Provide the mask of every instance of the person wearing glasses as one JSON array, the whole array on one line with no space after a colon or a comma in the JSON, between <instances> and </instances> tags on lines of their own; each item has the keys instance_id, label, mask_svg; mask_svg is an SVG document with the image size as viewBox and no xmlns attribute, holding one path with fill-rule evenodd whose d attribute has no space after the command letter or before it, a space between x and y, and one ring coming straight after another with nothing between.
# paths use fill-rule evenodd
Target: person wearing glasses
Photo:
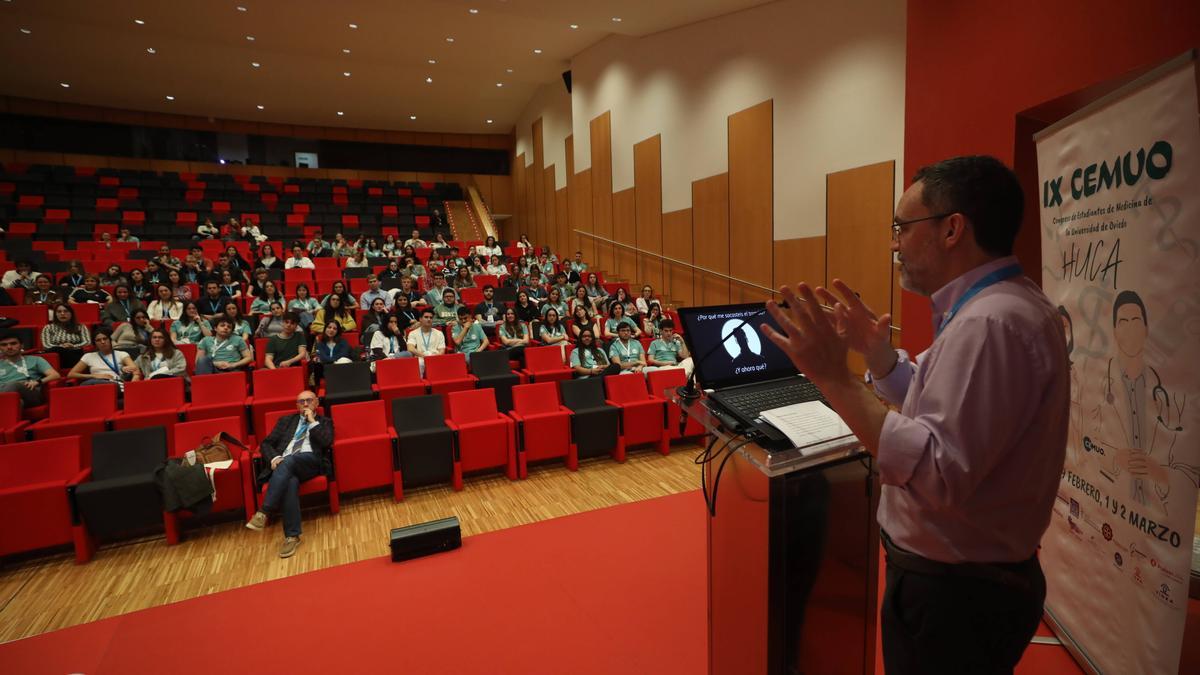
<instances>
[{"instance_id":1,"label":"person wearing glasses","mask_svg":"<svg viewBox=\"0 0 1200 675\"><path fill-rule=\"evenodd\" d=\"M312 391L302 391L296 399L297 414L281 416L270 433L260 444L262 456L266 465L258 477L259 482L268 483L267 492L261 507L245 526L249 529L260 531L267 527L269 516L282 514L284 538L279 550L279 557L288 558L295 554L301 542L301 514L299 496L299 484L321 475L330 475L332 468L331 448L334 440L333 421L328 417L317 414L318 398Z\"/></svg>"},{"instance_id":2,"label":"person wearing glasses","mask_svg":"<svg viewBox=\"0 0 1200 675\"><path fill-rule=\"evenodd\" d=\"M881 623L885 671L891 674L964 672L969 669L1011 673L1038 627L1047 587L1036 553L1051 518L1065 458L1070 402L1069 365L1060 314L1036 283L1025 277L1012 251L1023 216L1023 192L1016 175L994 157L972 156L948 159L919 170L897 204L891 248L900 261L901 287L932 299L936 333L930 348L914 358L890 345L890 314L877 315L842 281L834 279L834 292L801 284L780 289L788 307L767 303L779 331L764 324L763 331L819 389L876 461L882 486L877 517L887 560ZM849 370L845 357L850 349L864 355L874 393ZM879 397L900 408L891 411Z\"/></svg>"}]
</instances>

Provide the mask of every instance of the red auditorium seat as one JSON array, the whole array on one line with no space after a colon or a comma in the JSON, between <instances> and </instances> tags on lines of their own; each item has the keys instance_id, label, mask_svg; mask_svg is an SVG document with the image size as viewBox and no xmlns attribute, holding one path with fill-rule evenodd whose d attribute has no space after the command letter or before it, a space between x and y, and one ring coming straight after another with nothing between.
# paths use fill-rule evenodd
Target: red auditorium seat
<instances>
[{"instance_id":1,"label":"red auditorium seat","mask_svg":"<svg viewBox=\"0 0 1200 675\"><path fill-rule=\"evenodd\" d=\"M135 187L122 187L118 189L117 198L120 201L133 201L138 199L139 195L139 190Z\"/></svg>"},{"instance_id":2,"label":"red auditorium seat","mask_svg":"<svg viewBox=\"0 0 1200 675\"><path fill-rule=\"evenodd\" d=\"M25 439L24 431L30 422L21 418L20 394L14 392L0 393L0 443L15 443Z\"/></svg>"},{"instance_id":3,"label":"red auditorium seat","mask_svg":"<svg viewBox=\"0 0 1200 675\"><path fill-rule=\"evenodd\" d=\"M248 521L256 510L253 470L248 449L243 449L231 444L229 449L234 462L228 468L215 471L213 479L216 491L216 497L212 506L213 513L240 509ZM244 418L239 416L201 420L176 424L168 439L174 449L170 453L170 457L182 457L222 432L234 437L248 446Z\"/></svg>"},{"instance_id":4,"label":"red auditorium seat","mask_svg":"<svg viewBox=\"0 0 1200 675\"><path fill-rule=\"evenodd\" d=\"M468 373L465 355L458 353L435 356L425 357L425 378L430 387L430 393L445 393L476 388L477 378Z\"/></svg>"},{"instance_id":5,"label":"red auditorium seat","mask_svg":"<svg viewBox=\"0 0 1200 675\"><path fill-rule=\"evenodd\" d=\"M60 387L49 389L49 416L29 426L28 431L33 440L74 436L81 436L83 466L91 466L91 435L106 431L106 422L117 410L117 387L113 385L97 385L95 386Z\"/></svg>"},{"instance_id":6,"label":"red auditorium seat","mask_svg":"<svg viewBox=\"0 0 1200 675\"><path fill-rule=\"evenodd\" d=\"M265 192L261 193L260 200L269 210L273 211L276 209L278 201L278 195L273 192Z\"/></svg>"},{"instance_id":7,"label":"red auditorium seat","mask_svg":"<svg viewBox=\"0 0 1200 675\"><path fill-rule=\"evenodd\" d=\"M198 221L198 214L195 212L176 212L176 224L181 226L194 227Z\"/></svg>"},{"instance_id":8,"label":"red auditorium seat","mask_svg":"<svg viewBox=\"0 0 1200 675\"><path fill-rule=\"evenodd\" d=\"M516 423L517 455L519 477L527 478L527 463L565 456L567 468L573 471L578 469L578 455L570 437L571 410L560 404L557 385L549 381L541 383L518 385L512 388L513 408L509 414Z\"/></svg>"},{"instance_id":9,"label":"red auditorium seat","mask_svg":"<svg viewBox=\"0 0 1200 675\"><path fill-rule=\"evenodd\" d=\"M123 211L122 216L122 224L129 226L142 226L145 222L145 213L142 211Z\"/></svg>"},{"instance_id":10,"label":"red auditorium seat","mask_svg":"<svg viewBox=\"0 0 1200 675\"><path fill-rule=\"evenodd\" d=\"M490 388L467 391L458 391L446 394L449 416L445 423L455 432L457 450L454 465L453 483L456 490L462 490L464 473L500 467L504 467L509 480L517 480L514 433L516 428L513 420L497 411L494 393Z\"/></svg>"},{"instance_id":11,"label":"red auditorium seat","mask_svg":"<svg viewBox=\"0 0 1200 675\"><path fill-rule=\"evenodd\" d=\"M295 203L292 207L292 213L297 214L301 214L308 215L310 212L310 205L303 203Z\"/></svg>"},{"instance_id":12,"label":"red auditorium seat","mask_svg":"<svg viewBox=\"0 0 1200 675\"><path fill-rule=\"evenodd\" d=\"M111 187L115 187L120 185L120 178L116 176L100 176L97 183L101 186Z\"/></svg>"},{"instance_id":13,"label":"red auditorium seat","mask_svg":"<svg viewBox=\"0 0 1200 675\"><path fill-rule=\"evenodd\" d=\"M169 451L173 451L173 429L185 407L184 382L182 378L174 377L139 381L126 383L125 389L123 409L110 417L109 422L113 430L121 430L154 426L163 426L166 430Z\"/></svg>"},{"instance_id":14,"label":"red auditorium seat","mask_svg":"<svg viewBox=\"0 0 1200 675\"><path fill-rule=\"evenodd\" d=\"M77 322L89 325L100 323L100 305L93 303L72 303L72 308L75 313Z\"/></svg>"},{"instance_id":15,"label":"red auditorium seat","mask_svg":"<svg viewBox=\"0 0 1200 675\"><path fill-rule=\"evenodd\" d=\"M222 418L231 416L245 419L250 400L246 393L246 375L241 372L199 375L192 378L191 389L191 402L184 407L184 415L189 422L204 419Z\"/></svg>"},{"instance_id":16,"label":"red auditorium seat","mask_svg":"<svg viewBox=\"0 0 1200 675\"><path fill-rule=\"evenodd\" d=\"M287 183L282 186L284 194L297 194L300 192L298 184L291 183Z\"/></svg>"},{"instance_id":17,"label":"red auditorium seat","mask_svg":"<svg viewBox=\"0 0 1200 675\"><path fill-rule=\"evenodd\" d=\"M290 213L286 215L286 225L289 227L303 227L306 222L306 217L304 214Z\"/></svg>"},{"instance_id":18,"label":"red auditorium seat","mask_svg":"<svg viewBox=\"0 0 1200 675\"><path fill-rule=\"evenodd\" d=\"M43 218L43 222L47 224L64 224L71 218L71 211L66 209L49 208L44 210Z\"/></svg>"},{"instance_id":19,"label":"red auditorium seat","mask_svg":"<svg viewBox=\"0 0 1200 675\"><path fill-rule=\"evenodd\" d=\"M648 372L646 376L647 387L650 394L655 396L664 397L664 391L668 389L674 389L686 384L686 376L683 368L670 368ZM698 422L689 416L681 436L678 421L681 411L677 404L668 402L667 407L666 425L670 441L680 438L701 436L705 434L705 428Z\"/></svg>"},{"instance_id":20,"label":"red auditorium seat","mask_svg":"<svg viewBox=\"0 0 1200 675\"><path fill-rule=\"evenodd\" d=\"M97 171L97 167L74 166L74 174L77 176L86 177L90 177L95 175Z\"/></svg>"},{"instance_id":21,"label":"red auditorium seat","mask_svg":"<svg viewBox=\"0 0 1200 675\"><path fill-rule=\"evenodd\" d=\"M393 218L398 216L398 208L394 205L384 205L381 209L382 215L388 217L393 217Z\"/></svg>"},{"instance_id":22,"label":"red auditorium seat","mask_svg":"<svg viewBox=\"0 0 1200 675\"><path fill-rule=\"evenodd\" d=\"M335 469L334 479L330 480L326 475L320 475L307 481L302 482L299 487L299 495L303 496L316 493L327 493L331 512L337 514L340 509L339 495ZM267 436L280 418L295 413L294 409L269 412L264 418L264 422L267 428L260 438ZM254 471L258 471L262 461L261 444L255 448L253 456L254 464ZM265 500L269 483L265 482L260 486L257 505L261 505ZM325 414L322 410L318 409L317 414Z\"/></svg>"},{"instance_id":23,"label":"red auditorium seat","mask_svg":"<svg viewBox=\"0 0 1200 675\"><path fill-rule=\"evenodd\" d=\"M373 197L382 197L383 192L381 187L369 187L367 191L368 196Z\"/></svg>"},{"instance_id":24,"label":"red auditorium seat","mask_svg":"<svg viewBox=\"0 0 1200 675\"><path fill-rule=\"evenodd\" d=\"M120 206L119 202L116 198L98 197L95 201L95 207L97 211L109 212L117 210Z\"/></svg>"},{"instance_id":25,"label":"red auditorium seat","mask_svg":"<svg viewBox=\"0 0 1200 675\"><path fill-rule=\"evenodd\" d=\"M341 215L342 226L349 228L359 228L359 219L357 215L349 214Z\"/></svg>"},{"instance_id":26,"label":"red auditorium seat","mask_svg":"<svg viewBox=\"0 0 1200 675\"><path fill-rule=\"evenodd\" d=\"M213 201L211 204L211 209L214 214L228 214L231 209L231 203L227 201Z\"/></svg>"},{"instance_id":27,"label":"red auditorium seat","mask_svg":"<svg viewBox=\"0 0 1200 675\"><path fill-rule=\"evenodd\" d=\"M604 378L607 398L606 402L620 408L623 434L626 447L644 443L656 442L660 452L665 455L669 453L669 435L666 431L666 400L658 396L652 396L647 392L645 379L639 374L613 375Z\"/></svg>"},{"instance_id":28,"label":"red auditorium seat","mask_svg":"<svg viewBox=\"0 0 1200 675\"><path fill-rule=\"evenodd\" d=\"M524 372L531 382L549 382L572 379L574 372L569 366L564 364L562 349L556 345L540 347L527 347L524 353L526 365Z\"/></svg>"},{"instance_id":29,"label":"red auditorium seat","mask_svg":"<svg viewBox=\"0 0 1200 675\"><path fill-rule=\"evenodd\" d=\"M396 435L389 427L385 408L389 406L383 400L341 404L332 407L332 417L335 431L334 458L339 493L343 494L373 487L394 486L396 479L393 457Z\"/></svg>"},{"instance_id":30,"label":"red auditorium seat","mask_svg":"<svg viewBox=\"0 0 1200 675\"><path fill-rule=\"evenodd\" d=\"M197 203L204 200L204 192L201 190L186 190L184 196L184 200L190 204Z\"/></svg>"},{"instance_id":31,"label":"red auditorium seat","mask_svg":"<svg viewBox=\"0 0 1200 675\"><path fill-rule=\"evenodd\" d=\"M429 216L425 215L418 215L414 217L414 224L420 228L429 228L431 224L431 220ZM418 205L423 207L425 205Z\"/></svg>"},{"instance_id":32,"label":"red auditorium seat","mask_svg":"<svg viewBox=\"0 0 1200 675\"><path fill-rule=\"evenodd\" d=\"M87 478L89 471L83 468L79 436L71 436L37 441L0 445L0 514L0 556L74 543L77 563L87 561L88 542L84 526L73 522L69 490Z\"/></svg>"},{"instance_id":33,"label":"red auditorium seat","mask_svg":"<svg viewBox=\"0 0 1200 675\"><path fill-rule=\"evenodd\" d=\"M251 413L252 432L261 439L270 432L271 427L266 426L265 418L268 412L295 410L296 398L305 388L304 376L305 368L285 368L272 370L256 370L252 372L253 395L246 401Z\"/></svg>"},{"instance_id":34,"label":"red auditorium seat","mask_svg":"<svg viewBox=\"0 0 1200 675\"><path fill-rule=\"evenodd\" d=\"M375 362L376 370L376 382L379 389L380 399L387 404L389 413L391 409L390 402L398 398L428 394L428 382L422 379L420 375L418 359L414 358L397 358L383 360Z\"/></svg>"},{"instance_id":35,"label":"red auditorium seat","mask_svg":"<svg viewBox=\"0 0 1200 675\"><path fill-rule=\"evenodd\" d=\"M38 208L44 206L44 196L40 195L21 195L18 199L17 207L22 208Z\"/></svg>"},{"instance_id":36,"label":"red auditorium seat","mask_svg":"<svg viewBox=\"0 0 1200 675\"><path fill-rule=\"evenodd\" d=\"M36 233L37 228L35 223L31 222L10 222L8 230L8 237L29 237Z\"/></svg>"}]
</instances>

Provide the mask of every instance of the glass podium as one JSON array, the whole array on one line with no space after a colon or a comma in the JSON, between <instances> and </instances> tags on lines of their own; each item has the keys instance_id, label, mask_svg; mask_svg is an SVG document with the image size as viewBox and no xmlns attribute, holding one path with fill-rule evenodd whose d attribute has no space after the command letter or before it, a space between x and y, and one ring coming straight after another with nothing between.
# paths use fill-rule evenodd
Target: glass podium
<instances>
[{"instance_id":1,"label":"glass podium","mask_svg":"<svg viewBox=\"0 0 1200 675\"><path fill-rule=\"evenodd\" d=\"M879 535L875 517L879 488L871 457L860 445L806 458L799 450L770 451L729 431L722 418L707 407L705 396L693 401L682 400L672 388L663 395L708 432L716 458L707 465L704 488L716 511L708 516L708 659L710 675L770 674L872 675L875 665Z\"/></svg>"}]
</instances>

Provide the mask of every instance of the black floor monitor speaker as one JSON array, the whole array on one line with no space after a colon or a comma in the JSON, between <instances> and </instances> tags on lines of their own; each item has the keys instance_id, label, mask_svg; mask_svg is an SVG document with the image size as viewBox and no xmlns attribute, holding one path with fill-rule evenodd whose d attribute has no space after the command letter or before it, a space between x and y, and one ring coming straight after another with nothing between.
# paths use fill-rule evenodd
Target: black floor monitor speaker
<instances>
[{"instance_id":1,"label":"black floor monitor speaker","mask_svg":"<svg viewBox=\"0 0 1200 675\"><path fill-rule=\"evenodd\" d=\"M461 547L461 535L459 522L456 516L391 530L390 537L390 548L393 562L399 562L431 554L455 549Z\"/></svg>"}]
</instances>

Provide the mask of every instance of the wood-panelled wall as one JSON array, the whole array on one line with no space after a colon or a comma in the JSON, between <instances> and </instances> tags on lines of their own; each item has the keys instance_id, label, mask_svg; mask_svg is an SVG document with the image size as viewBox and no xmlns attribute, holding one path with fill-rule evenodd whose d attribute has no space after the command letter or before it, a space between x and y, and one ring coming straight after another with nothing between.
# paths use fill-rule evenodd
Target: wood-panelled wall
<instances>
[{"instance_id":1,"label":"wood-panelled wall","mask_svg":"<svg viewBox=\"0 0 1200 675\"><path fill-rule=\"evenodd\" d=\"M504 149L511 150L514 145L514 136L510 134L460 134L295 125L241 120L232 120L90 106L4 96L0 96L0 112L21 115L53 117L131 125L207 131L221 133L264 135L306 139L350 141L412 145Z\"/></svg>"},{"instance_id":2,"label":"wood-panelled wall","mask_svg":"<svg viewBox=\"0 0 1200 675\"><path fill-rule=\"evenodd\" d=\"M552 168L545 168L545 190L521 189L542 161L525 168L523 154L514 163L513 184L516 195L525 195L526 203L515 206L519 226L566 257L580 249L594 267L633 284L635 296L641 284L650 284L671 306L706 305L766 299L769 289L801 281L824 286L834 277L843 278L879 311L893 311L893 324L898 325L899 301L889 247L889 229L894 201L894 160L830 174L827 178L827 235L785 240L773 239L773 106L769 100L728 116L729 171L692 182L692 208L662 213L662 136L651 136L624 150L611 146L611 115L607 112L589 121L591 168L574 173L574 140L566 137L567 185L554 191ZM633 152L634 187L612 192L612 152ZM533 124L535 156L542 152L541 120ZM595 242L588 232L622 243L617 246ZM548 220L547 227L537 228L538 209Z\"/></svg>"}]
</instances>

